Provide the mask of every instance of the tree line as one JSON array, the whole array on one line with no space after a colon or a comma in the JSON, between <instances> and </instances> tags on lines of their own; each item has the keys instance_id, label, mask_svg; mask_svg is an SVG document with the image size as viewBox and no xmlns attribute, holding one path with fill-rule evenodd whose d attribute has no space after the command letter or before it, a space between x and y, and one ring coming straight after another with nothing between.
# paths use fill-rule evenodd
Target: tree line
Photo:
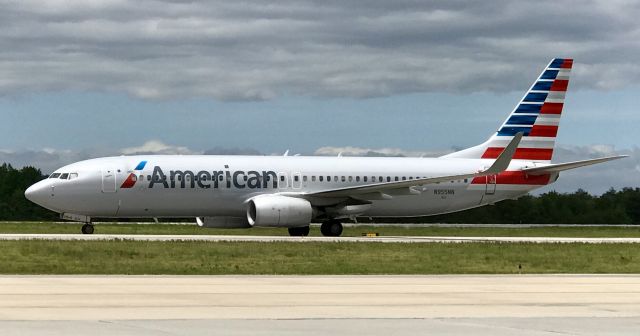
<instances>
[{"instance_id":1,"label":"tree line","mask_svg":"<svg viewBox=\"0 0 640 336\"><path fill-rule=\"evenodd\" d=\"M594 196L583 190L578 190L573 193L564 193L550 192L537 196L527 195L515 200L502 201L495 204L451 214L414 218L385 218L383 222L430 223L445 223L530 224L640 224L640 188L624 188L620 190L611 190L599 196ZM29 186L47 177L38 169L33 167L15 168L5 163L0 166L0 220L25 220L36 221L58 220L58 214L43 208L27 200L24 196L24 192ZM373 220L380 223L380 218Z\"/></svg>"}]
</instances>

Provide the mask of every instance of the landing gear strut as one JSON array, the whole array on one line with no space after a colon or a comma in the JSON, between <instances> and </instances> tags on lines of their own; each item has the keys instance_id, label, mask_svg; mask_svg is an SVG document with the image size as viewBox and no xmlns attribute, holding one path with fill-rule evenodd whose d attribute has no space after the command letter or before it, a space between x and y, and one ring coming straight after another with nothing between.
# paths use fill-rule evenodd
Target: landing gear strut
<instances>
[{"instance_id":1,"label":"landing gear strut","mask_svg":"<svg viewBox=\"0 0 640 336\"><path fill-rule=\"evenodd\" d=\"M320 229L322 234L325 236L336 237L340 236L343 230L343 227L341 223L337 220L328 220L330 221L323 222Z\"/></svg>"},{"instance_id":2,"label":"landing gear strut","mask_svg":"<svg viewBox=\"0 0 640 336\"><path fill-rule=\"evenodd\" d=\"M310 230L309 226L306 226L302 227L298 227L288 228L288 233L289 231L290 236L308 236L310 231Z\"/></svg>"},{"instance_id":3,"label":"landing gear strut","mask_svg":"<svg viewBox=\"0 0 640 336\"><path fill-rule=\"evenodd\" d=\"M94 226L90 223L86 223L82 226L81 231L84 234L93 234L94 230Z\"/></svg>"}]
</instances>

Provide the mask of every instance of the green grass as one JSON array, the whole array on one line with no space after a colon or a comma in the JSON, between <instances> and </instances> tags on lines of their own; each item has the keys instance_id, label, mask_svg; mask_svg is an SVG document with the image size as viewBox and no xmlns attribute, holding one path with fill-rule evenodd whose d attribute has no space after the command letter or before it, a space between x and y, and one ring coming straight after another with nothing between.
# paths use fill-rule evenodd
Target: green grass
<instances>
[{"instance_id":1,"label":"green grass","mask_svg":"<svg viewBox=\"0 0 640 336\"><path fill-rule=\"evenodd\" d=\"M342 236L359 236L363 233L370 232L376 232L383 236L535 236L558 237L640 237L640 227L612 227L603 226L593 227L537 227L533 228L475 227L458 228L454 227L414 227L392 226L376 227L363 225L354 227L346 227ZM105 224L95 225L95 234L168 234L181 235L185 234L194 235L288 235L287 230L282 228L223 229L213 229L201 228L194 225L142 224ZM42 222L0 222L0 234L5 233L79 233L81 224ZM320 236L319 227L312 227L311 236Z\"/></svg>"},{"instance_id":2,"label":"green grass","mask_svg":"<svg viewBox=\"0 0 640 336\"><path fill-rule=\"evenodd\" d=\"M112 241L59 241L30 240L26 241L0 241L0 273L5 274L175 274L179 275L234 274L460 274L561 273L640 273L640 248L633 244L543 244L517 243L470 243L450 244L428 243L413 244L391 243L273 243L247 242L166 242Z\"/></svg>"}]
</instances>

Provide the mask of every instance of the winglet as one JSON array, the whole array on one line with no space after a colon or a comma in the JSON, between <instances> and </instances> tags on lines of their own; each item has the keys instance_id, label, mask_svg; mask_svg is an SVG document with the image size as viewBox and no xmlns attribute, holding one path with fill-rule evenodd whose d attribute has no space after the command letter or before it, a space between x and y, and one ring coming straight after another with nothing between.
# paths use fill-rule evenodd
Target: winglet
<instances>
[{"instance_id":1,"label":"winglet","mask_svg":"<svg viewBox=\"0 0 640 336\"><path fill-rule=\"evenodd\" d=\"M513 138L494 162L491 167L490 167L482 173L489 175L498 174L506 170L510 163L523 136L523 132L517 132L513 137Z\"/></svg>"}]
</instances>

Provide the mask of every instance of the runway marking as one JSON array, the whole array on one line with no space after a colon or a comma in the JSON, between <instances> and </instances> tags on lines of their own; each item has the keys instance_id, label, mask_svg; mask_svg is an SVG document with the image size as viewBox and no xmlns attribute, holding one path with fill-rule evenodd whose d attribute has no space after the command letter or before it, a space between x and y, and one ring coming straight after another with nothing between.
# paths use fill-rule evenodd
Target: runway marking
<instances>
[{"instance_id":1,"label":"runway marking","mask_svg":"<svg viewBox=\"0 0 640 336\"><path fill-rule=\"evenodd\" d=\"M404 236L362 237L307 237L273 236L225 235L144 235L122 234L95 234L91 235L75 234L0 234L0 240L46 240L69 241L105 241L120 240L143 241L193 241L216 242L329 242L405 243L525 243L582 243L593 244L616 243L640 243L640 238L592 238L570 237L482 237Z\"/></svg>"}]
</instances>

